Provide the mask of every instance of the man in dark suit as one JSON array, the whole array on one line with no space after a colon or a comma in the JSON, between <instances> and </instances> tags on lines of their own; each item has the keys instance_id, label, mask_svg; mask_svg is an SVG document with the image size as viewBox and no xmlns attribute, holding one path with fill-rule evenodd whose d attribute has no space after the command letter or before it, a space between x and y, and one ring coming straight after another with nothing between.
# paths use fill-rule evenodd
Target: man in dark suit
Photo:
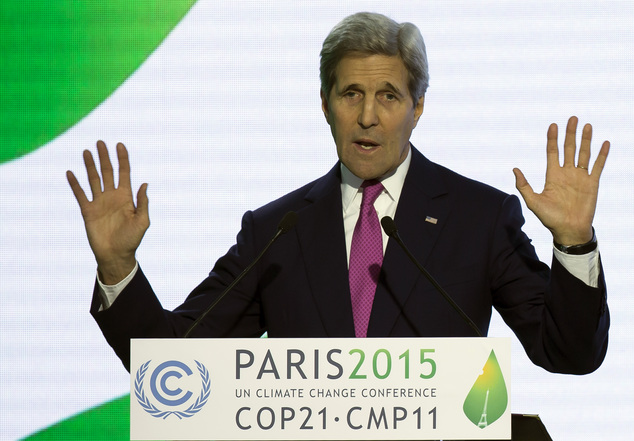
<instances>
[{"instance_id":1,"label":"man in dark suit","mask_svg":"<svg viewBox=\"0 0 634 441\"><path fill-rule=\"evenodd\" d=\"M461 176L427 160L408 140L422 113L428 78L424 43L417 28L409 23L399 24L379 14L360 13L344 19L326 38L321 54L322 108L336 144L340 162L325 176L246 215L236 243L176 311L164 311L135 260L135 253L149 224L146 184L141 185L135 207L131 193L127 152L122 143L117 146L120 173L119 184L115 189L112 167L104 143L97 144L101 165L101 178L89 151L83 152L94 200L90 203L71 171L68 180L80 205L90 243L98 264L98 276L91 311L107 339L129 369L129 338L182 336L190 325L263 249L286 211L295 211L299 217L294 231L280 237L249 275L203 320L193 335L201 337L256 337L267 331L270 337L472 336L473 332L418 271L395 242L377 229L378 217L393 216L404 241L486 336L493 305L519 338L533 362L553 372L586 373L598 368L605 356L609 323L605 285L592 224L600 176L610 145L605 142L590 173L589 169L591 128L585 126L577 160L575 140L577 118L570 118L564 143L564 165L559 166L556 125L549 127L547 181L543 192L535 195L519 170L515 170L518 188L530 208L553 234L556 249L552 269L540 262L522 229L523 219L518 199Z\"/></svg>"}]
</instances>

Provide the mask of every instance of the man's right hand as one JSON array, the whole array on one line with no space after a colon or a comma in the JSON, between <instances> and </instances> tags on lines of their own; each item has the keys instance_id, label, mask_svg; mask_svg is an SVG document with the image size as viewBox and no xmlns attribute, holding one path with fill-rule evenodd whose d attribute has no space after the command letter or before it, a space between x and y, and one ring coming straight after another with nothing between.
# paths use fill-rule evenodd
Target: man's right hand
<instances>
[{"instance_id":1,"label":"man's right hand","mask_svg":"<svg viewBox=\"0 0 634 441\"><path fill-rule=\"evenodd\" d=\"M67 179L78 203L84 220L89 243L97 261L99 278L105 285L114 285L124 279L134 268L136 264L135 253L150 223L148 209L147 184L142 184L137 194L137 206L135 206L131 188L128 152L122 143L117 143L117 153L119 164L119 185L115 187L113 170L106 145L98 140L97 145L101 171L101 178L98 172L92 155L88 150L83 151L83 155L92 194L92 201L88 200L84 191L71 171L67 171Z\"/></svg>"}]
</instances>

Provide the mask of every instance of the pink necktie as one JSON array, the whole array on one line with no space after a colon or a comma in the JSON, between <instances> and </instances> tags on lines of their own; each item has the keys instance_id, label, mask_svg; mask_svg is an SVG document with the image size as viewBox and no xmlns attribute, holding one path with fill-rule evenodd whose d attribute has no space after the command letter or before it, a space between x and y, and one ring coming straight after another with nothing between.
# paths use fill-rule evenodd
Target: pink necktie
<instances>
[{"instance_id":1,"label":"pink necktie","mask_svg":"<svg viewBox=\"0 0 634 441\"><path fill-rule=\"evenodd\" d=\"M366 337L371 311L383 258L383 247L381 230L377 213L373 205L375 201L384 188L380 182L372 180L363 182L363 197L359 217L354 230L350 253L349 280L356 337Z\"/></svg>"}]
</instances>

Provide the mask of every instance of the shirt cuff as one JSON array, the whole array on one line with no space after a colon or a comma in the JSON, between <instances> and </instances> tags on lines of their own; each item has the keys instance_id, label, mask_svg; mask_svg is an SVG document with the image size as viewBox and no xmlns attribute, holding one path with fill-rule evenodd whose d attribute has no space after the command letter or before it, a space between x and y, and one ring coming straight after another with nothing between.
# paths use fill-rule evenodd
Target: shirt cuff
<instances>
[{"instance_id":1,"label":"shirt cuff","mask_svg":"<svg viewBox=\"0 0 634 441\"><path fill-rule=\"evenodd\" d=\"M137 273L139 266L137 261L134 268L131 273L118 283L114 285L106 285L101 282L97 273L98 294L101 302L100 312L101 311L108 309Z\"/></svg>"},{"instance_id":2,"label":"shirt cuff","mask_svg":"<svg viewBox=\"0 0 634 441\"><path fill-rule=\"evenodd\" d=\"M566 254L553 247L554 255L564 268L574 276L582 281L587 285L592 287L597 288L598 284L600 268L599 261L599 251L598 247L594 250L586 254L578 255Z\"/></svg>"}]
</instances>

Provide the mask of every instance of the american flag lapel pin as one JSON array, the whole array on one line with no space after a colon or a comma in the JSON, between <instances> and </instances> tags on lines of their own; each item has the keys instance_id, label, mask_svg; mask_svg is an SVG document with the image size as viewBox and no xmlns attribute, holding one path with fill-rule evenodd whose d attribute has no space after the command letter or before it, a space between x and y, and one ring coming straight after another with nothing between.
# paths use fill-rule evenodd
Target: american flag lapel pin
<instances>
[{"instance_id":1,"label":"american flag lapel pin","mask_svg":"<svg viewBox=\"0 0 634 441\"><path fill-rule=\"evenodd\" d=\"M425 221L435 225L438 221L439 220L435 218L430 216L426 216Z\"/></svg>"}]
</instances>

